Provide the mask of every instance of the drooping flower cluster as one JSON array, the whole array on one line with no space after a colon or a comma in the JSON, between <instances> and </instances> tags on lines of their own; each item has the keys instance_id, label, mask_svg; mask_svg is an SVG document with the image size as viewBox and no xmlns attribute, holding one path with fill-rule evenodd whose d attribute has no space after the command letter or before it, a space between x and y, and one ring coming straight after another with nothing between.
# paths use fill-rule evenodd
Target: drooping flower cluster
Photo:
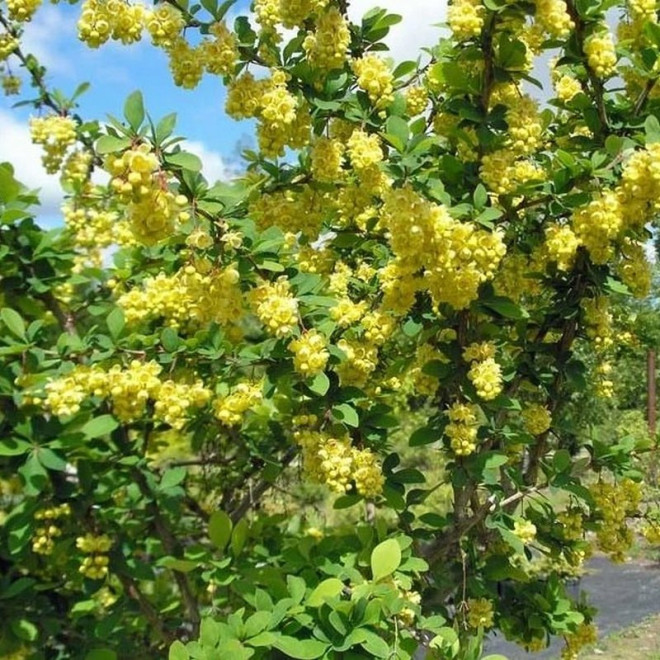
<instances>
[{"instance_id":1,"label":"drooping flower cluster","mask_svg":"<svg viewBox=\"0 0 660 660\"><path fill-rule=\"evenodd\" d=\"M494 622L494 614L493 605L490 600L483 598L476 599L470 598L467 602L467 621L470 626L475 629L482 628L486 629L492 627Z\"/></svg>"},{"instance_id":2,"label":"drooping flower cluster","mask_svg":"<svg viewBox=\"0 0 660 660\"><path fill-rule=\"evenodd\" d=\"M327 350L327 341L325 337L316 330L310 330L301 334L299 338L294 339L289 345L289 349L294 353L294 368L297 372L306 377L313 376L323 371L329 358L329 354Z\"/></svg>"},{"instance_id":3,"label":"drooping flower cluster","mask_svg":"<svg viewBox=\"0 0 660 660\"><path fill-rule=\"evenodd\" d=\"M275 282L265 282L251 292L250 299L257 316L271 334L279 338L289 336L298 324L298 300L292 295L290 283L286 277L282 276Z\"/></svg>"},{"instance_id":4,"label":"drooping flower cluster","mask_svg":"<svg viewBox=\"0 0 660 660\"><path fill-rule=\"evenodd\" d=\"M38 117L30 119L30 128L31 138L34 143L42 146L44 153L42 157L42 162L47 172L52 173L58 172L66 155L68 148L76 142L76 123L72 118L58 115L50 115L45 117Z\"/></svg>"},{"instance_id":5,"label":"drooping flower cluster","mask_svg":"<svg viewBox=\"0 0 660 660\"><path fill-rule=\"evenodd\" d=\"M472 364L468 372L468 377L474 386L478 396L484 400L491 400L498 396L502 390L502 377L500 365L492 358L487 358L483 360L475 360Z\"/></svg>"},{"instance_id":6,"label":"drooping flower cluster","mask_svg":"<svg viewBox=\"0 0 660 660\"><path fill-rule=\"evenodd\" d=\"M211 269L204 272L192 265L187 265L171 276L161 273L154 277L146 278L140 286L132 289L118 297L117 304L123 309L128 324L158 319L163 319L167 325L175 328L198 325L202 326L213 321L225 326L239 321L243 313L243 300L240 288L238 271L231 265L223 269Z\"/></svg>"},{"instance_id":7,"label":"drooping flower cluster","mask_svg":"<svg viewBox=\"0 0 660 660\"><path fill-rule=\"evenodd\" d=\"M309 479L326 485L334 492L342 494L349 490L353 482L357 492L367 498L373 498L381 493L384 480L378 456L368 449L358 449L352 446L349 437L336 438L320 432L306 429L295 432L294 438L301 447L303 455L303 468Z\"/></svg>"},{"instance_id":8,"label":"drooping flower cluster","mask_svg":"<svg viewBox=\"0 0 660 660\"><path fill-rule=\"evenodd\" d=\"M54 549L55 539L62 535L62 530L56 523L58 519L70 516L71 512L70 506L66 503L60 505L47 508L36 512L34 516L35 520L43 522L43 526L36 527L32 542L32 549L36 554L47 555L51 555Z\"/></svg>"},{"instance_id":9,"label":"drooping flower cluster","mask_svg":"<svg viewBox=\"0 0 660 660\"><path fill-rule=\"evenodd\" d=\"M346 53L350 42L350 33L346 19L342 15L338 8L333 6L319 16L314 31L308 33L303 43L303 48L307 54L308 60L312 67L325 71L329 71L342 67L347 57Z\"/></svg>"},{"instance_id":10,"label":"drooping flower cluster","mask_svg":"<svg viewBox=\"0 0 660 660\"><path fill-rule=\"evenodd\" d=\"M378 108L384 108L391 104L393 100L393 75L385 61L376 55L372 54L367 54L361 58L354 60L352 66L354 71L357 76L357 83L358 87L366 92L374 106Z\"/></svg>"},{"instance_id":11,"label":"drooping flower cluster","mask_svg":"<svg viewBox=\"0 0 660 660\"><path fill-rule=\"evenodd\" d=\"M523 409L522 416L525 430L534 435L540 435L544 433L550 428L552 420L551 414L547 407L540 404L529 404Z\"/></svg>"},{"instance_id":12,"label":"drooping flower cluster","mask_svg":"<svg viewBox=\"0 0 660 660\"><path fill-rule=\"evenodd\" d=\"M585 40L584 47L585 54L588 59L588 65L595 75L601 78L607 78L613 74L616 66L617 58L611 33L605 28L604 30L594 33Z\"/></svg>"},{"instance_id":13,"label":"drooping flower cluster","mask_svg":"<svg viewBox=\"0 0 660 660\"><path fill-rule=\"evenodd\" d=\"M112 539L107 535L96 536L92 534L87 534L76 539L76 546L80 551L88 556L84 558L80 567L79 571L86 577L97 580L105 578L108 573L108 569L109 559L107 555L112 546Z\"/></svg>"},{"instance_id":14,"label":"drooping flower cluster","mask_svg":"<svg viewBox=\"0 0 660 660\"><path fill-rule=\"evenodd\" d=\"M462 41L479 36L483 27L485 8L479 0L454 0L448 9L447 14L448 24L455 39Z\"/></svg>"},{"instance_id":15,"label":"drooping flower cluster","mask_svg":"<svg viewBox=\"0 0 660 660\"><path fill-rule=\"evenodd\" d=\"M457 402L448 407L447 415L450 421L445 428L445 433L450 440L450 445L453 452L458 456L466 456L472 454L476 449L478 441L477 437L479 425L477 414L478 409L475 405Z\"/></svg>"},{"instance_id":16,"label":"drooping flower cluster","mask_svg":"<svg viewBox=\"0 0 660 660\"><path fill-rule=\"evenodd\" d=\"M238 425L242 423L245 413L259 404L263 400L262 388L262 384L253 382L241 382L236 385L228 392L217 397L213 403L213 409L215 417L225 425L230 427Z\"/></svg>"},{"instance_id":17,"label":"drooping flower cluster","mask_svg":"<svg viewBox=\"0 0 660 660\"><path fill-rule=\"evenodd\" d=\"M608 554L613 561L622 562L625 558L625 551L631 546L633 539L633 534L627 523L627 518L637 513L642 496L640 484L624 477L619 483L609 483L602 481L592 485L590 489L596 505L596 513L598 518L597 541L599 549Z\"/></svg>"}]
</instances>

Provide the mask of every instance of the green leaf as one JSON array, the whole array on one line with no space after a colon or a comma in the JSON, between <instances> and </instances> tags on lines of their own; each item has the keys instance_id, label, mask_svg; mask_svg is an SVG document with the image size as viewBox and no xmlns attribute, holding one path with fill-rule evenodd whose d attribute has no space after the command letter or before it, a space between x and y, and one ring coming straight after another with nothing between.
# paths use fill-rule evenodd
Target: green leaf
<instances>
[{"instance_id":1,"label":"green leaf","mask_svg":"<svg viewBox=\"0 0 660 660\"><path fill-rule=\"evenodd\" d=\"M21 639L28 641L33 642L38 638L39 634L38 627L27 619L14 619L10 621L10 626L14 634Z\"/></svg>"},{"instance_id":2,"label":"green leaf","mask_svg":"<svg viewBox=\"0 0 660 660\"><path fill-rule=\"evenodd\" d=\"M117 655L115 651L111 649L105 648L97 648L89 651L85 656L85 660L117 660Z\"/></svg>"},{"instance_id":3,"label":"green leaf","mask_svg":"<svg viewBox=\"0 0 660 660\"><path fill-rule=\"evenodd\" d=\"M202 163L198 156L185 151L181 151L176 153L167 155L165 159L166 163L182 168L180 169L189 170L195 172L199 172L202 168Z\"/></svg>"},{"instance_id":4,"label":"green leaf","mask_svg":"<svg viewBox=\"0 0 660 660\"><path fill-rule=\"evenodd\" d=\"M127 97L124 107L124 116L134 132L138 132L145 118L145 114L142 93L139 91L135 91Z\"/></svg>"},{"instance_id":5,"label":"green leaf","mask_svg":"<svg viewBox=\"0 0 660 660\"><path fill-rule=\"evenodd\" d=\"M289 593L295 604L299 604L304 597L306 589L306 585L305 581L302 577L291 575L287 575L287 584Z\"/></svg>"},{"instance_id":6,"label":"green leaf","mask_svg":"<svg viewBox=\"0 0 660 660\"><path fill-rule=\"evenodd\" d=\"M29 452L32 448L31 444L23 440L9 437L9 438L0 439L0 456L18 456Z\"/></svg>"},{"instance_id":7,"label":"green leaf","mask_svg":"<svg viewBox=\"0 0 660 660\"><path fill-rule=\"evenodd\" d=\"M507 660L507 659L504 655L498 654L490 654L490 655L482 657L482 660Z\"/></svg>"},{"instance_id":8,"label":"green leaf","mask_svg":"<svg viewBox=\"0 0 660 660\"><path fill-rule=\"evenodd\" d=\"M170 327L165 327L161 333L161 337L160 338L161 344L165 350L171 353L176 351L179 347L181 342L176 330Z\"/></svg>"},{"instance_id":9,"label":"green leaf","mask_svg":"<svg viewBox=\"0 0 660 660\"><path fill-rule=\"evenodd\" d=\"M327 375L323 372L317 374L307 386L314 393L320 396L324 396L328 392L330 385L330 381Z\"/></svg>"},{"instance_id":10,"label":"green leaf","mask_svg":"<svg viewBox=\"0 0 660 660\"><path fill-rule=\"evenodd\" d=\"M0 318L9 331L20 339L26 339L25 330L26 332L25 324L19 313L13 309L9 308L2 308L0 311Z\"/></svg>"},{"instance_id":11,"label":"green leaf","mask_svg":"<svg viewBox=\"0 0 660 660\"><path fill-rule=\"evenodd\" d=\"M190 656L184 644L177 640L170 647L168 656L169 660L189 660Z\"/></svg>"},{"instance_id":12,"label":"green leaf","mask_svg":"<svg viewBox=\"0 0 660 660\"><path fill-rule=\"evenodd\" d=\"M332 413L335 420L343 423L348 426L355 427L359 427L359 418L357 412L353 407L346 403L335 406L332 409Z\"/></svg>"},{"instance_id":13,"label":"green leaf","mask_svg":"<svg viewBox=\"0 0 660 660\"><path fill-rule=\"evenodd\" d=\"M81 430L86 437L91 438L97 438L109 434L119 426L118 422L112 415L106 414L94 418L84 424Z\"/></svg>"},{"instance_id":14,"label":"green leaf","mask_svg":"<svg viewBox=\"0 0 660 660\"><path fill-rule=\"evenodd\" d=\"M309 607L319 607L324 603L326 599L338 597L342 593L344 586L340 580L336 578L328 578L317 585L307 599L306 604Z\"/></svg>"},{"instance_id":15,"label":"green leaf","mask_svg":"<svg viewBox=\"0 0 660 660\"><path fill-rule=\"evenodd\" d=\"M108 315L106 321L109 332L112 338L116 340L121 334L125 326L125 317L123 311L120 307L115 307Z\"/></svg>"},{"instance_id":16,"label":"green leaf","mask_svg":"<svg viewBox=\"0 0 660 660\"><path fill-rule=\"evenodd\" d=\"M221 550L225 548L230 538L233 526L230 518L223 510L218 510L213 513L209 519L208 530L209 537L214 544Z\"/></svg>"},{"instance_id":17,"label":"green leaf","mask_svg":"<svg viewBox=\"0 0 660 660\"><path fill-rule=\"evenodd\" d=\"M176 124L177 117L176 113L170 113L158 122L155 129L155 141L159 145L171 135Z\"/></svg>"},{"instance_id":18,"label":"green leaf","mask_svg":"<svg viewBox=\"0 0 660 660\"><path fill-rule=\"evenodd\" d=\"M390 575L400 566L402 557L399 543L394 539L387 539L375 547L371 556L371 568L374 581L378 581Z\"/></svg>"},{"instance_id":19,"label":"green leaf","mask_svg":"<svg viewBox=\"0 0 660 660\"><path fill-rule=\"evenodd\" d=\"M644 125L646 138L645 143L647 145L655 143L660 142L660 123L657 118L653 115L649 115L646 119Z\"/></svg>"},{"instance_id":20,"label":"green leaf","mask_svg":"<svg viewBox=\"0 0 660 660\"><path fill-rule=\"evenodd\" d=\"M478 184L474 191L473 196L474 205L477 210L482 210L486 205L488 201L488 196L486 188L482 184Z\"/></svg>"},{"instance_id":21,"label":"green leaf","mask_svg":"<svg viewBox=\"0 0 660 660\"><path fill-rule=\"evenodd\" d=\"M246 519L242 518L236 525L231 536L231 548L233 556L236 557L241 553L247 539L249 532L249 525Z\"/></svg>"},{"instance_id":22,"label":"green leaf","mask_svg":"<svg viewBox=\"0 0 660 660\"><path fill-rule=\"evenodd\" d=\"M525 319L529 317L528 312L512 301L506 298L501 298L497 299L492 299L483 302L483 305L494 311L502 316L506 318L517 320L521 319Z\"/></svg>"},{"instance_id":23,"label":"green leaf","mask_svg":"<svg viewBox=\"0 0 660 660\"><path fill-rule=\"evenodd\" d=\"M38 459L35 451L27 459L25 463L18 469L19 474L23 477L27 494L32 495L36 495L42 491L49 480L47 472L41 464Z\"/></svg>"},{"instance_id":24,"label":"green leaf","mask_svg":"<svg viewBox=\"0 0 660 660\"><path fill-rule=\"evenodd\" d=\"M100 155L119 152L129 148L131 144L131 140L128 138L122 138L111 135L103 135L97 141L95 147L95 151Z\"/></svg>"},{"instance_id":25,"label":"green leaf","mask_svg":"<svg viewBox=\"0 0 660 660\"><path fill-rule=\"evenodd\" d=\"M366 639L362 642L361 646L375 658L387 658L391 656L391 650L387 642L371 630L364 629Z\"/></svg>"},{"instance_id":26,"label":"green leaf","mask_svg":"<svg viewBox=\"0 0 660 660\"><path fill-rule=\"evenodd\" d=\"M184 481L187 475L186 467L180 466L167 470L163 475L159 487L161 491L164 490L175 487Z\"/></svg>"},{"instance_id":27,"label":"green leaf","mask_svg":"<svg viewBox=\"0 0 660 660\"><path fill-rule=\"evenodd\" d=\"M311 639L305 640L300 640L296 638L282 635L276 638L273 644L277 649L281 651L288 657L300 660L312 660L322 657L328 648L328 644L320 641Z\"/></svg>"},{"instance_id":28,"label":"green leaf","mask_svg":"<svg viewBox=\"0 0 660 660\"><path fill-rule=\"evenodd\" d=\"M180 559L171 556L167 556L160 559L156 562L156 566L161 566L182 573L188 573L200 567L199 562L190 560Z\"/></svg>"},{"instance_id":29,"label":"green leaf","mask_svg":"<svg viewBox=\"0 0 660 660\"><path fill-rule=\"evenodd\" d=\"M403 118L395 116L390 116L387 121L385 128L386 132L385 137L395 137L394 141L390 140L399 151L404 151L404 150L409 138L409 127L407 122Z\"/></svg>"},{"instance_id":30,"label":"green leaf","mask_svg":"<svg viewBox=\"0 0 660 660\"><path fill-rule=\"evenodd\" d=\"M65 470L67 464L66 461L50 449L46 447L39 447L36 451L40 463L45 467L52 470L59 471Z\"/></svg>"},{"instance_id":31,"label":"green leaf","mask_svg":"<svg viewBox=\"0 0 660 660\"><path fill-rule=\"evenodd\" d=\"M437 430L427 427L423 427L418 429L411 434L409 441L409 446L414 447L421 446L435 442L440 439L440 435Z\"/></svg>"}]
</instances>

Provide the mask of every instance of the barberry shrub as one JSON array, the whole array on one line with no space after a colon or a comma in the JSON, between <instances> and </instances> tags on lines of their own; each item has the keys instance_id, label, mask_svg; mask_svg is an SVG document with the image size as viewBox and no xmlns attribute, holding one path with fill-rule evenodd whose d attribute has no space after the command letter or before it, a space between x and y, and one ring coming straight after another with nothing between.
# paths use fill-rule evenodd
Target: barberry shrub
<instances>
[{"instance_id":1,"label":"barberry shrub","mask_svg":"<svg viewBox=\"0 0 660 660\"><path fill-rule=\"evenodd\" d=\"M563 588L595 548L621 561L633 538L627 520L643 514L635 442L623 436L610 445L586 440L577 447L567 403L586 387L610 397L616 380L608 358L618 346L609 301L612 294L645 297L651 279L645 246L660 203L659 34L655 4L611 0L455 0L447 11L447 25L415 61L392 62L383 41L399 17L377 8L352 23L345 0L255 0L250 13L228 21L230 2L130 4L122 0L84 0L78 23L79 38L92 48L148 38L167 53L175 84L193 89L204 75L218 76L227 87L226 114L256 123L257 147L245 153L245 174L229 182L207 182L201 163L174 134L175 115L152 119L138 91L126 100L123 118L101 123L75 114L76 100L48 88L43 68L21 45L22 26L38 10L39 0L0 0L0 62L6 93L17 93L22 79L38 90L31 130L47 171L61 173L64 228L45 232L33 220L35 196L16 181L11 164L0 164L0 604L0 654L6 658L294 658L410 658L423 647L428 658L479 659L485 635L497 631L528 649L541 649L556 635L565 638L565 659L594 639L593 609ZM551 72L547 84L533 78L534 64Z\"/></svg>"}]
</instances>

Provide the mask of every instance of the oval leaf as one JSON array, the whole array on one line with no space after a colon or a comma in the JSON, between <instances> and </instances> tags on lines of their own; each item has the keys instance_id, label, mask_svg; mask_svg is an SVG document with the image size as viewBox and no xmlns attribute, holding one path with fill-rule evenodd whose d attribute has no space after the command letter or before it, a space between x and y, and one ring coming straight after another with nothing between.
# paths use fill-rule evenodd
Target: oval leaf
<instances>
[{"instance_id":1,"label":"oval leaf","mask_svg":"<svg viewBox=\"0 0 660 660\"><path fill-rule=\"evenodd\" d=\"M388 539L374 548L371 557L371 566L374 581L378 581L392 574L398 568L401 563L401 550L398 542L393 539Z\"/></svg>"},{"instance_id":2,"label":"oval leaf","mask_svg":"<svg viewBox=\"0 0 660 660\"><path fill-rule=\"evenodd\" d=\"M220 549L224 549L229 541L233 527L232 522L228 515L223 511L216 511L210 517L208 529L209 537L214 544Z\"/></svg>"},{"instance_id":3,"label":"oval leaf","mask_svg":"<svg viewBox=\"0 0 660 660\"><path fill-rule=\"evenodd\" d=\"M308 598L306 602L307 606L312 607L318 607L324 603L326 599L338 596L342 591L344 587L343 583L338 578L328 578L317 585Z\"/></svg>"}]
</instances>

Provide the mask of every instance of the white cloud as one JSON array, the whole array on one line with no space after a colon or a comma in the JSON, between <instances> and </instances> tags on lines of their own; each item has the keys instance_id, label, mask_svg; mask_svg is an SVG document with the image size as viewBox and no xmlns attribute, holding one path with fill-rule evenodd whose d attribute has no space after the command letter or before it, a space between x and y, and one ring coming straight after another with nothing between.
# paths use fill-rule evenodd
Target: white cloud
<instances>
[{"instance_id":1,"label":"white cloud","mask_svg":"<svg viewBox=\"0 0 660 660\"><path fill-rule=\"evenodd\" d=\"M41 148L31 143L28 124L18 120L8 112L0 109L0 125L2 129L2 138L0 142L0 161L8 161L14 166L16 178L30 189L40 189L39 197L42 203L38 215L51 223L55 217L60 215L60 207L63 199L63 195L57 175L50 175L45 172L41 162Z\"/></svg>"},{"instance_id":2,"label":"white cloud","mask_svg":"<svg viewBox=\"0 0 660 660\"><path fill-rule=\"evenodd\" d=\"M182 145L185 150L190 152L197 156L201 159L203 165L202 172L205 178L212 184L220 180L226 180L232 177L233 173L231 168L229 167L220 154L210 149L201 142L197 141L187 141Z\"/></svg>"},{"instance_id":3,"label":"white cloud","mask_svg":"<svg viewBox=\"0 0 660 660\"><path fill-rule=\"evenodd\" d=\"M46 5L39 10L32 21L25 23L24 33L21 39L23 50L35 56L41 65L46 67L49 74L75 75L74 61L63 55L65 45L77 43L76 30L76 24L71 15L67 16L58 6Z\"/></svg>"},{"instance_id":4,"label":"white cloud","mask_svg":"<svg viewBox=\"0 0 660 660\"><path fill-rule=\"evenodd\" d=\"M348 14L352 22L359 24L364 14L374 7L379 7L402 16L402 21L398 24L391 27L388 35L384 41L390 48L390 54L397 62L405 60L415 60L420 53L422 47L435 45L440 37L441 31L437 24L446 20L447 1L441 0L408 0L404 3L399 0L352 0L349 4Z\"/></svg>"}]
</instances>

